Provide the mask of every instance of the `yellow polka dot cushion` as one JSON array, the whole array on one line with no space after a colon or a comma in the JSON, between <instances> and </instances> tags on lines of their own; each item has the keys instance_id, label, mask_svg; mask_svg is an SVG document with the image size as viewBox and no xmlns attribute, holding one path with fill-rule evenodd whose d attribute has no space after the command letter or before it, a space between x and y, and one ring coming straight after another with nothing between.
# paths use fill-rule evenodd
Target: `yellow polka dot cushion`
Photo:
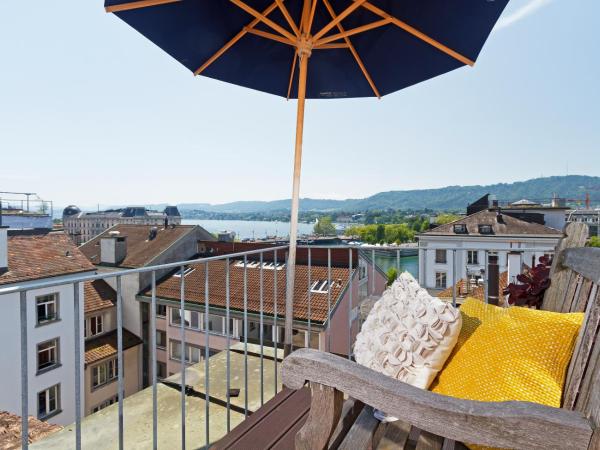
<instances>
[{"instance_id":1,"label":"yellow polka dot cushion","mask_svg":"<svg viewBox=\"0 0 600 450\"><path fill-rule=\"evenodd\" d=\"M584 313L558 313L518 307L502 308L484 303L476 299L467 299L460 309L463 320L457 344L443 369L430 388L434 392L458 398L482 401L527 401L560 408L566 374L579 330L584 319Z\"/></svg>"}]
</instances>

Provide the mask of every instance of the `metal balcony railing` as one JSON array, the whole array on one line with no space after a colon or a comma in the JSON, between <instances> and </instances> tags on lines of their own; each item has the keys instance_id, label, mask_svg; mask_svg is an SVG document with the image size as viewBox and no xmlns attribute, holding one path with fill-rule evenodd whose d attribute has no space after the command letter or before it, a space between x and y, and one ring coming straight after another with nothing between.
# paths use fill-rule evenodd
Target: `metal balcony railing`
<instances>
[{"instance_id":1,"label":"metal balcony railing","mask_svg":"<svg viewBox=\"0 0 600 450\"><path fill-rule=\"evenodd\" d=\"M260 333L258 344L260 348L260 404L264 404L265 394L264 370L265 346L274 348L274 395L278 389L278 371L277 350L281 345L278 331L273 334L272 342L268 342L264 335L265 315L265 272L272 273L273 310L268 319L276 326L283 322L287 332L293 326L293 317L287 317L278 308L278 292L285 292L282 277L285 271L275 270L285 259L288 247L284 245L147 267L79 276L69 279L27 283L27 286L11 286L0 289L0 295L19 293L20 299L21 410L22 422L22 448L28 449L29 381L28 354L36 349L27 348L28 325L27 293L37 289L70 285L73 290L74 321L72 325L75 336L83 336L83 324L80 320L83 304L80 294L81 283L101 279L114 281L116 285L118 414L118 442L120 450L124 448L124 432L123 408L124 392L123 369L123 314L122 279L131 274L150 274L150 306L148 339L152 396L152 426L153 448L157 449L158 422L157 385L160 381L157 372L156 312L158 304L176 307L173 301L167 302L157 298L157 279L168 273L179 272L180 297L178 302L180 318L191 308L204 313L203 331L206 341L203 351L205 377L204 388L206 449L210 444L210 426L211 390L209 373L211 352L209 317L212 311L210 285L210 266L220 261L224 263L225 302L226 378L227 433L231 428L231 339L230 320L232 313L241 318L243 332L239 339L243 344L244 366L244 416L248 417L248 343L248 267L259 270L258 296L259 300L258 318ZM522 262L525 254L553 253L554 248L486 248L424 247L405 249L399 247L367 246L298 246L306 251L306 264L308 268L307 291L308 311L306 324L309 344L314 325L311 316L311 297L323 287L313 286L312 269L315 265L314 252L320 252L319 266L326 268L328 287L332 281L332 266L339 268L340 257L334 265L332 254L339 255L346 252L348 280L343 280L348 290L348 358L352 358L351 351L356 325L356 308L362 299L353 298L354 283L366 284L367 297L379 296L375 272L382 276L391 266L400 271L403 266L403 251L419 252L426 258L430 251L442 250L451 251L452 287L457 283L457 256L459 252L484 251L486 266L490 253L519 252ZM72 352L75 363L74 407L75 415L75 448L80 449L82 444L82 356L81 339L75 339L74 349L63 349L63 353ZM202 267L204 271L204 305L186 303L185 290L186 274L190 267ZM243 269L243 309L231 311L230 264L235 261L236 267ZM186 395L190 389L186 384L186 358L181 358L181 449L186 447ZM321 350L330 350L331 334L337 331L331 329L332 317L332 289L327 289L327 302L326 345ZM180 319L178 326L180 330L181 352L185 355L187 322ZM485 282L487 300L489 279L486 275ZM455 288L452 301L456 304L457 293ZM194 448L203 444L194 442ZM322 263L326 252L326 265ZM360 271L371 270L370 274ZM359 275L353 276L358 269Z\"/></svg>"}]
</instances>

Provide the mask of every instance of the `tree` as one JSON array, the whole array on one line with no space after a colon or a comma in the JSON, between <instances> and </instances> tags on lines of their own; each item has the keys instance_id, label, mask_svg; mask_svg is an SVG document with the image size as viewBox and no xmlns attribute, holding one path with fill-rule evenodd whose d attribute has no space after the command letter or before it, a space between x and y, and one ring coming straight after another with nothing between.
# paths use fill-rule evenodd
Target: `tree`
<instances>
[{"instance_id":1,"label":"tree","mask_svg":"<svg viewBox=\"0 0 600 450\"><path fill-rule=\"evenodd\" d=\"M589 247L600 247L600 237L596 236L594 236L590 238L588 244Z\"/></svg>"},{"instance_id":2,"label":"tree","mask_svg":"<svg viewBox=\"0 0 600 450\"><path fill-rule=\"evenodd\" d=\"M387 272L387 286L391 286L396 279L397 279L398 275L397 269L395 267L391 267Z\"/></svg>"},{"instance_id":3,"label":"tree","mask_svg":"<svg viewBox=\"0 0 600 450\"><path fill-rule=\"evenodd\" d=\"M385 225L381 224L378 224L376 230L376 242L380 242L384 241L385 237Z\"/></svg>"},{"instance_id":4,"label":"tree","mask_svg":"<svg viewBox=\"0 0 600 450\"><path fill-rule=\"evenodd\" d=\"M460 219L462 217L460 216L455 214L451 214L447 213L449 214L441 214L437 216L436 221L437 225L443 225Z\"/></svg>"},{"instance_id":5,"label":"tree","mask_svg":"<svg viewBox=\"0 0 600 450\"><path fill-rule=\"evenodd\" d=\"M313 231L316 235L325 236L336 235L336 230L334 225L333 225L331 217L325 216L318 219L314 227Z\"/></svg>"}]
</instances>

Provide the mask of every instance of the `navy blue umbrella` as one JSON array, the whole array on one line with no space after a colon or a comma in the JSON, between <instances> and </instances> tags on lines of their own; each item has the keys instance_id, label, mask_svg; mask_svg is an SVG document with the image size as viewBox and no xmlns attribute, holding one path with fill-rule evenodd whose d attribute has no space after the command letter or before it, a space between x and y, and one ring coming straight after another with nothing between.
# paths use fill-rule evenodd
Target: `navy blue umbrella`
<instances>
[{"instance_id":1,"label":"navy blue umbrella","mask_svg":"<svg viewBox=\"0 0 600 450\"><path fill-rule=\"evenodd\" d=\"M296 249L299 188L305 98L380 97L466 65L473 65L494 25L509 0L221 0L105 0L105 8L137 30L197 75L208 77L288 98L298 98L298 109L287 287L286 320L291 320L291 307ZM286 334L286 345L291 343L291 326Z\"/></svg>"}]
</instances>

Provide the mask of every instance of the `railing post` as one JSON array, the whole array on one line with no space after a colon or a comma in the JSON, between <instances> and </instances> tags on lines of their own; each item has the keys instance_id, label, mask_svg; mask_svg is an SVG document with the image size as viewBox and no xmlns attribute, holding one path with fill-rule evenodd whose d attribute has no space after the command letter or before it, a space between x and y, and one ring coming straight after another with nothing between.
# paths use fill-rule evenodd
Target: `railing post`
<instances>
[{"instance_id":1,"label":"railing post","mask_svg":"<svg viewBox=\"0 0 600 450\"><path fill-rule=\"evenodd\" d=\"M157 430L158 426L157 419L157 369L156 330L156 271L151 271L151 285L150 330L151 358L152 388L152 409L153 413L152 418L153 442L153 450L157 450Z\"/></svg>"},{"instance_id":2,"label":"railing post","mask_svg":"<svg viewBox=\"0 0 600 450\"><path fill-rule=\"evenodd\" d=\"M186 444L186 391L186 356L185 333L185 267L183 264L180 269L180 323L181 345L180 347L181 351L181 378L180 385L181 389L180 393L181 399L181 449L185 450Z\"/></svg>"},{"instance_id":3,"label":"railing post","mask_svg":"<svg viewBox=\"0 0 600 450\"><path fill-rule=\"evenodd\" d=\"M349 252L348 277L349 278L348 285L349 295L348 314L348 359L351 359L352 349L352 342L353 338L352 334L353 322L353 300L352 296L353 292L353 255L352 250L353 249L349 248Z\"/></svg>"},{"instance_id":4,"label":"railing post","mask_svg":"<svg viewBox=\"0 0 600 450\"><path fill-rule=\"evenodd\" d=\"M27 450L29 445L28 438L29 431L28 422L28 415L29 410L28 406L28 361L27 346L28 341L27 304L27 291L20 291L20 326L21 330L20 335L21 371L21 445L23 449Z\"/></svg>"},{"instance_id":5,"label":"railing post","mask_svg":"<svg viewBox=\"0 0 600 450\"><path fill-rule=\"evenodd\" d=\"M331 248L327 248L328 252L327 277L328 288L327 291L328 308L327 325L327 351L330 352L331 350Z\"/></svg>"},{"instance_id":6,"label":"railing post","mask_svg":"<svg viewBox=\"0 0 600 450\"><path fill-rule=\"evenodd\" d=\"M117 344L118 350L117 354L118 376L118 431L119 449L124 450L124 429L123 406L124 393L123 372L123 305L121 281L121 276L117 276L116 282L117 290Z\"/></svg>"},{"instance_id":7,"label":"railing post","mask_svg":"<svg viewBox=\"0 0 600 450\"><path fill-rule=\"evenodd\" d=\"M209 345L210 341L209 330L209 264L205 262L205 312L204 321L205 343L205 419L206 421L205 426L206 448L209 449L210 440L209 436L210 432L210 416L209 412L210 398L210 376L209 353Z\"/></svg>"},{"instance_id":8,"label":"railing post","mask_svg":"<svg viewBox=\"0 0 600 450\"><path fill-rule=\"evenodd\" d=\"M74 331L75 353L75 415L76 433L75 446L77 450L81 449L81 364L81 332L80 328L81 324L80 309L80 283L76 281L73 285L74 307Z\"/></svg>"}]
</instances>

